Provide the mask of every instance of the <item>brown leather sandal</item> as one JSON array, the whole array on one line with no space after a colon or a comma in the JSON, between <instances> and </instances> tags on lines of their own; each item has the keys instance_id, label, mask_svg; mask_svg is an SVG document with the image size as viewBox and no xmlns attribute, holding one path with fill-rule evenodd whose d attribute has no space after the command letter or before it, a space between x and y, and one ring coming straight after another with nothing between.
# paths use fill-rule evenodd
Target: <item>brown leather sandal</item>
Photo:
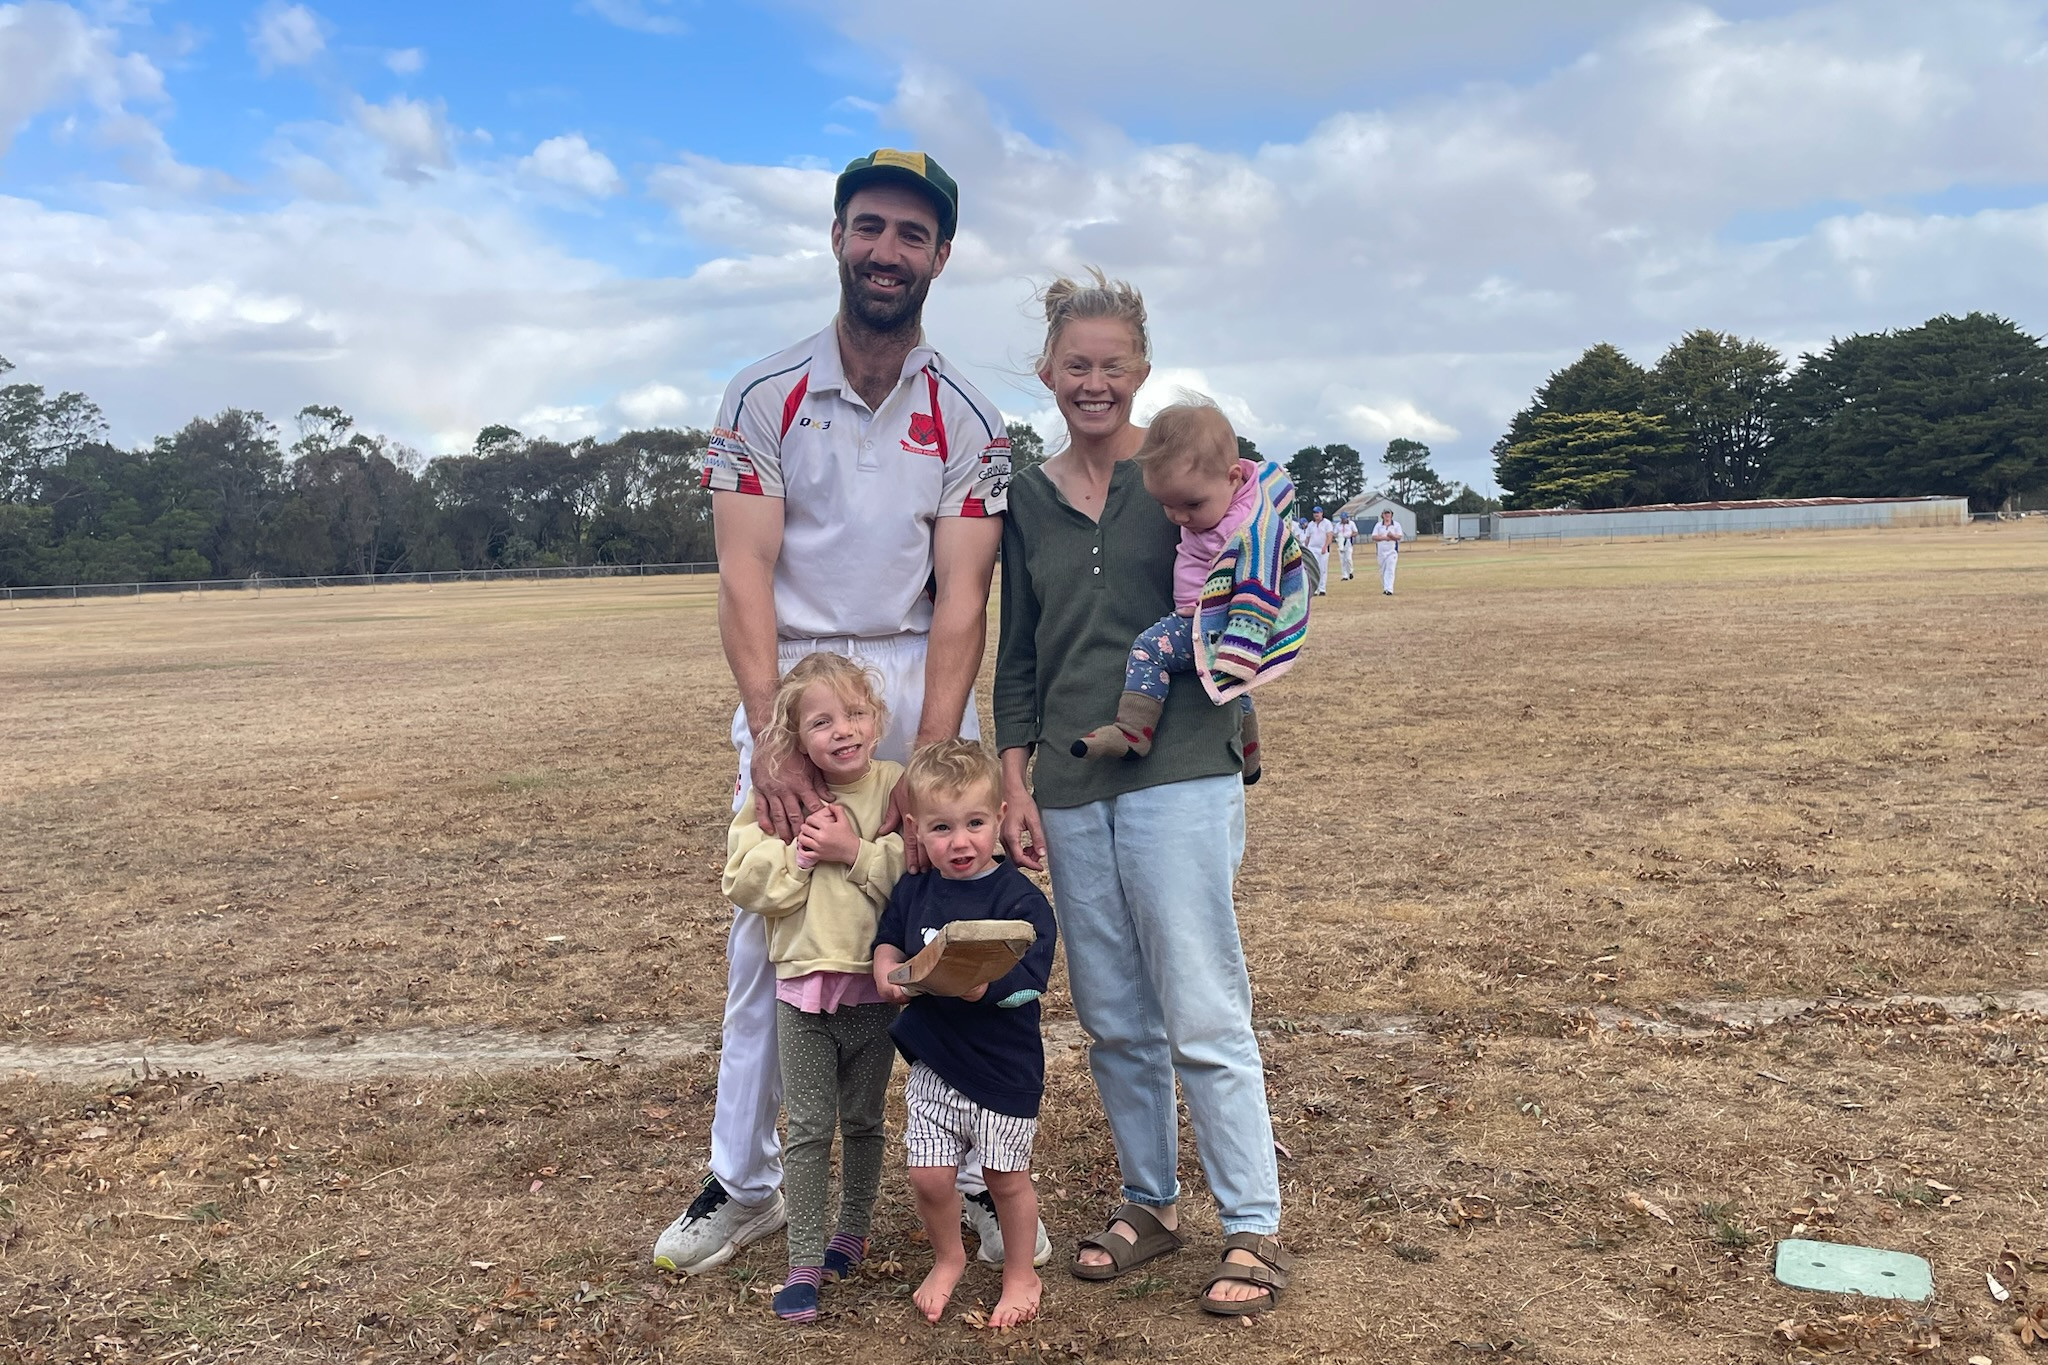
<instances>
[{"instance_id":1,"label":"brown leather sandal","mask_svg":"<svg viewBox=\"0 0 2048 1365\"><path fill-rule=\"evenodd\" d=\"M1072 1276L1087 1281L1110 1281L1145 1263L1181 1250L1186 1243L1177 1233L1166 1228L1149 1208L1127 1202L1113 1214L1105 1230L1078 1238L1078 1247L1098 1249L1112 1258L1110 1265L1086 1265L1076 1259L1069 1265ZM1111 1230L1119 1220L1132 1227L1138 1235L1134 1242Z\"/></svg>"},{"instance_id":2,"label":"brown leather sandal","mask_svg":"<svg viewBox=\"0 0 2048 1365\"><path fill-rule=\"evenodd\" d=\"M1234 1250L1248 1252L1261 1263L1256 1265L1243 1265L1224 1260L1205 1285L1199 1301L1203 1310L1218 1316L1249 1316L1266 1312L1274 1307L1281 1291L1287 1288L1295 1257L1282 1246L1275 1236L1239 1232L1226 1237L1223 1242L1224 1253ZM1246 1283L1265 1290L1263 1296L1241 1301L1217 1301L1208 1292L1223 1282Z\"/></svg>"}]
</instances>

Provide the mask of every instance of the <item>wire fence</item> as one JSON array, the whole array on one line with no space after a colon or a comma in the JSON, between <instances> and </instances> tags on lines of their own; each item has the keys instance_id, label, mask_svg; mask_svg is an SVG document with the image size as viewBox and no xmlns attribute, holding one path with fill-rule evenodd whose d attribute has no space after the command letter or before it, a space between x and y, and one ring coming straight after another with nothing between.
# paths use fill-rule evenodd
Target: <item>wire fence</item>
<instances>
[{"instance_id":1,"label":"wire fence","mask_svg":"<svg viewBox=\"0 0 2048 1365\"><path fill-rule=\"evenodd\" d=\"M715 561L665 564L616 564L295 577L282 577L258 574L242 579L227 579L0 587L0 600L12 603L63 601L176 594L257 593L270 590L517 581L546 582L555 580L703 574L716 574L718 566Z\"/></svg>"}]
</instances>

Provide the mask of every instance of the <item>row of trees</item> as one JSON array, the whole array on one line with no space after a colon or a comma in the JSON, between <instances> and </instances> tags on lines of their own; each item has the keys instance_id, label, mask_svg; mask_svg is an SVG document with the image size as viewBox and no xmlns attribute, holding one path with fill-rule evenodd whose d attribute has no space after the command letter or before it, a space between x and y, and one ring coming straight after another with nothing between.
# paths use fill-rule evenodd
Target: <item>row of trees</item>
<instances>
[{"instance_id":1,"label":"row of trees","mask_svg":"<svg viewBox=\"0 0 2048 1365\"><path fill-rule=\"evenodd\" d=\"M509 427L486 428L469 453L426 461L410 450L358 429L338 408L313 406L297 414L297 438L287 449L277 429L259 413L231 409L134 450L108 444L102 414L85 396L18 383L0 388L0 585L380 573L569 564L691 561L713 558L708 496L696 489L703 432L638 430L605 442L528 439Z\"/></svg>"},{"instance_id":2,"label":"row of trees","mask_svg":"<svg viewBox=\"0 0 2048 1365\"><path fill-rule=\"evenodd\" d=\"M1497 509L1499 504L1463 484L1447 482L1432 468L1430 447L1419 441L1397 437L1387 445L1381 461L1386 475L1379 489L1386 496L1417 513L1419 534L1438 531L1445 512L1477 512ZM1363 463L1359 451L1346 444L1303 447L1287 463L1303 512L1320 504L1331 515L1367 489ZM1240 437L1240 447L1256 457L1256 446Z\"/></svg>"},{"instance_id":3,"label":"row of trees","mask_svg":"<svg viewBox=\"0 0 2048 1365\"><path fill-rule=\"evenodd\" d=\"M0 585L224 579L696 561L715 558L708 496L697 488L706 434L695 430L659 429L630 432L608 441L532 439L507 426L486 427L467 453L432 459L358 427L340 408L312 405L297 413L291 441L260 413L232 409L131 450L110 444L102 412L85 395L19 383L0 385ZM1388 493L1421 513L1426 530L1448 508L1477 511L1493 504L1437 477L1421 443L1396 439L1385 452ZM1332 512L1365 489L1364 460L1354 447L1305 446L1288 461L1304 509L1320 504ZM1044 461L1045 443L1030 425L1011 422L1012 455L1020 469ZM1255 444L1239 438L1246 456L1260 458Z\"/></svg>"},{"instance_id":4,"label":"row of trees","mask_svg":"<svg viewBox=\"0 0 2048 1365\"><path fill-rule=\"evenodd\" d=\"M1973 313L1937 317L1918 327L1845 337L1790 369L1769 345L1709 330L1689 332L1647 370L1604 342L1550 377L1492 448L1506 507L1603 507L1764 497L1966 495L1977 510L1997 510L2031 490L2048 488L2048 348L2004 318Z\"/></svg>"}]
</instances>

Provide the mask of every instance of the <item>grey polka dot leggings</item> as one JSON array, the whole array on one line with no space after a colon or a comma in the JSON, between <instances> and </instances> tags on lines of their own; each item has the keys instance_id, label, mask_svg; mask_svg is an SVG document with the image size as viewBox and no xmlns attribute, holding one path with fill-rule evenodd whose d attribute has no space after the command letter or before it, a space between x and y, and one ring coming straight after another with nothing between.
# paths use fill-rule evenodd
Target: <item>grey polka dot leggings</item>
<instances>
[{"instance_id":1,"label":"grey polka dot leggings","mask_svg":"<svg viewBox=\"0 0 2048 1365\"><path fill-rule=\"evenodd\" d=\"M898 1007L884 1003L844 1006L830 1014L811 1014L780 1001L776 1003L780 1067L787 1127L784 1166L789 1264L794 1268L823 1264L831 1151L835 1125L842 1136L841 1187L837 1232L866 1237L883 1165L885 1097L896 1053L888 1031Z\"/></svg>"}]
</instances>

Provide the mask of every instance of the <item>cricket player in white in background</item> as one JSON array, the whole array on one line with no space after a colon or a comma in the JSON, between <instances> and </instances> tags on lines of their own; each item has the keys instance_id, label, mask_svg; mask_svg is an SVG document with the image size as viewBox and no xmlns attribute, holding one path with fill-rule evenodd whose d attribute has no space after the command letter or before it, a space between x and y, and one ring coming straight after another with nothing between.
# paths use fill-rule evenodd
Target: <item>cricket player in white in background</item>
<instances>
[{"instance_id":1,"label":"cricket player in white in background","mask_svg":"<svg viewBox=\"0 0 2048 1365\"><path fill-rule=\"evenodd\" d=\"M1335 535L1339 554L1340 576L1343 581L1350 581L1354 575L1353 545L1358 533L1355 523L1348 513L1340 513Z\"/></svg>"},{"instance_id":2,"label":"cricket player in white in background","mask_svg":"<svg viewBox=\"0 0 2048 1365\"><path fill-rule=\"evenodd\" d=\"M1318 505L1313 508L1310 519L1303 527L1300 537L1304 551L1315 561L1317 567L1315 595L1327 595L1328 551L1335 534L1334 524L1325 519L1322 506Z\"/></svg>"},{"instance_id":3,"label":"cricket player in white in background","mask_svg":"<svg viewBox=\"0 0 2048 1365\"><path fill-rule=\"evenodd\" d=\"M1373 528L1371 537L1375 544L1384 595L1393 595L1399 547L1403 534L1401 527L1395 522L1393 510L1382 510L1380 522Z\"/></svg>"}]
</instances>

